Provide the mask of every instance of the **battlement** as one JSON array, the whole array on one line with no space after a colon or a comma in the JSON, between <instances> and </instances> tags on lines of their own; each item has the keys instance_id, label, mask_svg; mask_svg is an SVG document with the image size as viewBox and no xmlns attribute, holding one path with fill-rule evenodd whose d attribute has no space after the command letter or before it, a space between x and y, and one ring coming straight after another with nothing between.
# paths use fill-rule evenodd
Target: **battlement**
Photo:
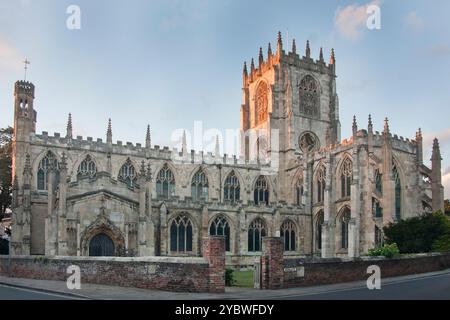
<instances>
[{"instance_id":1,"label":"battlement","mask_svg":"<svg viewBox=\"0 0 450 320\"><path fill-rule=\"evenodd\" d=\"M33 83L26 81L17 81L15 84L14 94L16 95L20 94L24 94L32 96L34 99L34 96L35 88Z\"/></svg>"},{"instance_id":2,"label":"battlement","mask_svg":"<svg viewBox=\"0 0 450 320\"><path fill-rule=\"evenodd\" d=\"M311 57L311 51L309 41L307 41L304 56L300 56L297 51L295 39L293 39L291 50L286 52L283 48L281 36L279 32L276 53L272 53L271 43L268 44L267 57L264 58L262 47L260 47L258 62L258 66L255 66L254 60L252 57L250 68L250 72L247 71L247 64L244 62L243 79L244 88L246 87L264 73L279 64L284 63L297 66L303 69L334 75L335 69L335 61L334 52L332 49L330 63L327 65L324 60L322 47L320 48L319 59L315 60Z\"/></svg>"}]
</instances>

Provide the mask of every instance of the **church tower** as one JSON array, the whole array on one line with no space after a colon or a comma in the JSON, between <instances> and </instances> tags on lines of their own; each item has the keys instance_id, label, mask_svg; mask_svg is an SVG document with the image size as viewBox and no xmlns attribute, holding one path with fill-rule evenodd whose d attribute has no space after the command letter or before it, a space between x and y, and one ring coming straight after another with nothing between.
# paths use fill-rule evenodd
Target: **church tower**
<instances>
[{"instance_id":1,"label":"church tower","mask_svg":"<svg viewBox=\"0 0 450 320\"><path fill-rule=\"evenodd\" d=\"M297 52L297 46L294 38L290 52L286 52L283 47L281 32L278 36L276 51L273 55L270 43L265 58L260 47L257 67L252 59L249 73L244 63L243 78L243 100L241 108L241 128L246 134L246 139L240 152L247 158L251 160L260 155L262 149L266 147L269 154L274 150L273 142L276 140L281 162L281 153L292 157L340 141L340 128L338 104L338 99L336 91L336 59L332 49L329 65L325 63L322 49L320 49L318 61L312 58L310 44L307 40L304 56L300 56ZM257 139L252 141L250 131L257 131ZM279 137L274 139L274 133ZM265 134L266 138L261 137Z\"/></svg>"},{"instance_id":2,"label":"church tower","mask_svg":"<svg viewBox=\"0 0 450 320\"><path fill-rule=\"evenodd\" d=\"M36 129L36 123L37 113L34 109L35 86L30 82L26 81L18 81L15 83L14 94L14 128L13 151L13 161L12 165L13 171L13 177L17 176L18 178L19 185L22 185L22 177L25 161L25 155L29 152L30 134L35 133Z\"/></svg>"}]
</instances>

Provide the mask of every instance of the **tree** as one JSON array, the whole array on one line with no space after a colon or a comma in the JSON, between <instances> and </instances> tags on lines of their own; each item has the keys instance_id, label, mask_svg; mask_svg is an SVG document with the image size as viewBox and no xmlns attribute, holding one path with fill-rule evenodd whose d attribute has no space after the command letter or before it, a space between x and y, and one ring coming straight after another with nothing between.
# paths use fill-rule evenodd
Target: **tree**
<instances>
[{"instance_id":1,"label":"tree","mask_svg":"<svg viewBox=\"0 0 450 320\"><path fill-rule=\"evenodd\" d=\"M5 216L6 210L10 208L12 199L12 147L13 129L14 128L10 127L0 129L0 220Z\"/></svg>"},{"instance_id":2,"label":"tree","mask_svg":"<svg viewBox=\"0 0 450 320\"><path fill-rule=\"evenodd\" d=\"M447 236L450 235L450 221L442 212L438 211L438 212L426 214L422 216L410 218L405 220L401 220L397 223L392 223L385 227L384 231L386 238L386 242L389 244L396 243L401 253L415 253L430 252L437 249L446 247Z\"/></svg>"},{"instance_id":3,"label":"tree","mask_svg":"<svg viewBox=\"0 0 450 320\"><path fill-rule=\"evenodd\" d=\"M446 199L444 202L445 212L446 215L450 215L450 199Z\"/></svg>"}]
</instances>

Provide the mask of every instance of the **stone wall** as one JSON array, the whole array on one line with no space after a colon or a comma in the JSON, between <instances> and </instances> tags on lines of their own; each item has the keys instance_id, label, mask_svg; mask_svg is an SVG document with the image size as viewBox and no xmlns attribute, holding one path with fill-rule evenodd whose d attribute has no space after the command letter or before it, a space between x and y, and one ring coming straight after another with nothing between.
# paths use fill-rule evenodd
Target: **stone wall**
<instances>
[{"instance_id":1,"label":"stone wall","mask_svg":"<svg viewBox=\"0 0 450 320\"><path fill-rule=\"evenodd\" d=\"M225 284L225 268L224 241L223 237L204 238L205 248L209 248L204 251L204 257L146 257L139 258L117 257L56 257L34 256L12 256L10 267L8 256L0 256L0 275L23 278L54 280L66 281L69 276L66 269L72 265L79 266L81 271L81 283L93 283L100 284L184 292L224 292Z\"/></svg>"},{"instance_id":2,"label":"stone wall","mask_svg":"<svg viewBox=\"0 0 450 320\"><path fill-rule=\"evenodd\" d=\"M380 267L382 278L414 274L443 270L450 267L450 254L417 254L404 257L389 259L382 257L365 257L350 259L333 258L329 259L285 259L283 263L284 271L283 288L295 287L299 287L326 284L365 280L371 275L366 272L369 265L376 265Z\"/></svg>"}]
</instances>

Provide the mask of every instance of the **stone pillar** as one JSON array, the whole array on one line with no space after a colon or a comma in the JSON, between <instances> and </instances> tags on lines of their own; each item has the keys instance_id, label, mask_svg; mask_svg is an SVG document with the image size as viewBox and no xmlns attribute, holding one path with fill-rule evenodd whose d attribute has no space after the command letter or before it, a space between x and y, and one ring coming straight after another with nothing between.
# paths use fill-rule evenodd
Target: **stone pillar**
<instances>
[{"instance_id":1,"label":"stone pillar","mask_svg":"<svg viewBox=\"0 0 450 320\"><path fill-rule=\"evenodd\" d=\"M352 173L353 177L351 187L351 218L349 222L348 247L348 257L355 257L359 256L359 240L360 218L360 186L359 182L360 178L360 167L357 137L356 133L354 128L353 139L353 157L352 166L353 164Z\"/></svg>"},{"instance_id":2,"label":"stone pillar","mask_svg":"<svg viewBox=\"0 0 450 320\"><path fill-rule=\"evenodd\" d=\"M261 259L261 272L262 276L261 285L261 289L279 289L283 288L284 276L283 254L284 248L282 238L278 237L264 237L262 241L262 250L263 248Z\"/></svg>"},{"instance_id":3,"label":"stone pillar","mask_svg":"<svg viewBox=\"0 0 450 320\"><path fill-rule=\"evenodd\" d=\"M68 173L66 159L64 152L60 166L60 172L59 195L59 205L58 209L59 213L58 220L58 229L57 242L56 255L68 255L68 241L66 213L67 208L66 204L67 192L67 185Z\"/></svg>"},{"instance_id":4,"label":"stone pillar","mask_svg":"<svg viewBox=\"0 0 450 320\"><path fill-rule=\"evenodd\" d=\"M331 156L332 155L328 154L326 160L326 183L324 195L324 223L322 227L322 243L321 256L324 258L335 257L335 239L334 234L335 218L335 214L332 214L334 208L333 204L332 189L332 161Z\"/></svg>"},{"instance_id":5,"label":"stone pillar","mask_svg":"<svg viewBox=\"0 0 450 320\"><path fill-rule=\"evenodd\" d=\"M442 185L441 160L442 160L440 150L438 139L435 138L433 142L433 148L431 161L432 163L431 179L432 195L432 207L433 211L439 211L445 212L444 203L444 189Z\"/></svg>"},{"instance_id":6,"label":"stone pillar","mask_svg":"<svg viewBox=\"0 0 450 320\"><path fill-rule=\"evenodd\" d=\"M57 245L57 216L53 216L54 194L54 187L53 183L55 178L55 170L54 166L53 159L50 159L49 164L47 180L47 216L45 220L45 255L49 255L51 256L56 255Z\"/></svg>"},{"instance_id":7,"label":"stone pillar","mask_svg":"<svg viewBox=\"0 0 450 320\"><path fill-rule=\"evenodd\" d=\"M170 246L169 241L167 233L168 233L167 228L168 230L167 219L167 208L165 204L166 203L163 203L160 208L160 254L163 255L168 255L169 249L170 251L169 244Z\"/></svg>"},{"instance_id":8,"label":"stone pillar","mask_svg":"<svg viewBox=\"0 0 450 320\"><path fill-rule=\"evenodd\" d=\"M209 280L208 282L209 286L208 291L214 293L221 293L225 292L225 236L210 236L208 237L204 237L202 243L203 253L203 257L208 261L209 267Z\"/></svg>"},{"instance_id":9,"label":"stone pillar","mask_svg":"<svg viewBox=\"0 0 450 320\"><path fill-rule=\"evenodd\" d=\"M199 255L203 252L202 248L203 242L200 240L206 237L208 237L208 231L209 211L207 205L203 205L203 206L201 210L200 225L198 237L199 241L198 242L198 250L197 250Z\"/></svg>"}]
</instances>

